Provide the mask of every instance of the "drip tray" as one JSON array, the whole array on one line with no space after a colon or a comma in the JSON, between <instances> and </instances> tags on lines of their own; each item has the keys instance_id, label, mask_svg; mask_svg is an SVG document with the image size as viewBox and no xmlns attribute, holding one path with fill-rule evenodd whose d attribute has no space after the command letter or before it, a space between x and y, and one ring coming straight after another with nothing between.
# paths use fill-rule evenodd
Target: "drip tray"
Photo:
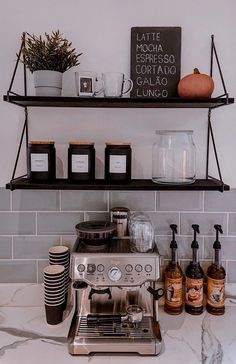
<instances>
[{"instance_id":1,"label":"drip tray","mask_svg":"<svg viewBox=\"0 0 236 364\"><path fill-rule=\"evenodd\" d=\"M79 324L76 332L76 336L83 338L90 338L92 337L97 338L101 337L102 338L107 337L134 338L151 339L153 338L153 334L152 330L151 321L149 317L144 317L142 321L136 327L134 324L124 323L107 323L103 325L87 325L87 317L80 317Z\"/></svg>"},{"instance_id":2,"label":"drip tray","mask_svg":"<svg viewBox=\"0 0 236 364\"><path fill-rule=\"evenodd\" d=\"M153 321L151 317L144 316L142 321L135 326L135 325L127 323L117 323L113 322L102 325L87 326L87 316L77 317L75 315L70 330L68 340L69 353L73 355L86 355L98 353L117 353L134 354L154 356L160 354L162 343L159 324L155 322L155 332L154 334L152 325Z\"/></svg>"}]
</instances>

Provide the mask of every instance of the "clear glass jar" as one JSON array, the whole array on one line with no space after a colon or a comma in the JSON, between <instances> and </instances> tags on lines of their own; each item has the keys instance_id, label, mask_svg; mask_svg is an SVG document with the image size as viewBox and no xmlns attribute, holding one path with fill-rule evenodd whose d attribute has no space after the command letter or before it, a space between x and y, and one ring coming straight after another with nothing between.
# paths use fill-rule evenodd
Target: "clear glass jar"
<instances>
[{"instance_id":1,"label":"clear glass jar","mask_svg":"<svg viewBox=\"0 0 236 364\"><path fill-rule=\"evenodd\" d=\"M153 251L154 245L154 229L150 219L148 215L144 213L140 212L136 212L130 216L129 225L129 230L131 242L131 251L134 252L149 252Z\"/></svg>"},{"instance_id":2,"label":"clear glass jar","mask_svg":"<svg viewBox=\"0 0 236 364\"><path fill-rule=\"evenodd\" d=\"M194 182L196 178L196 148L192 136L194 131L188 130L156 130L157 139L153 146L152 165L152 179L154 183L169 184L189 184Z\"/></svg>"}]
</instances>

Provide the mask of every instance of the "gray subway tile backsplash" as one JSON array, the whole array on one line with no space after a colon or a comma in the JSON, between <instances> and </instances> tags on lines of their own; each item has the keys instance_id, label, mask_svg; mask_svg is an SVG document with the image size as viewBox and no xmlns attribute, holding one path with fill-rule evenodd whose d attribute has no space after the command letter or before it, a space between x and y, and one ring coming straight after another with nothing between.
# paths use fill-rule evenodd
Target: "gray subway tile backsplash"
<instances>
[{"instance_id":1,"label":"gray subway tile backsplash","mask_svg":"<svg viewBox=\"0 0 236 364\"><path fill-rule=\"evenodd\" d=\"M108 195L107 191L61 191L61 209L64 211L107 211L108 207Z\"/></svg>"},{"instance_id":2,"label":"gray subway tile backsplash","mask_svg":"<svg viewBox=\"0 0 236 364\"><path fill-rule=\"evenodd\" d=\"M10 191L7 190L3 188L0 188L0 211L9 211L10 209Z\"/></svg>"},{"instance_id":3,"label":"gray subway tile backsplash","mask_svg":"<svg viewBox=\"0 0 236 364\"><path fill-rule=\"evenodd\" d=\"M178 245L178 258L181 259L191 259L192 257L192 252L191 245L193 238L190 236L176 236L176 241ZM172 239L172 236L157 236L156 239L157 244L159 252L164 258L165 259L170 259L170 243ZM198 237L199 249L199 258L202 259L204 258L203 253L203 237Z\"/></svg>"},{"instance_id":4,"label":"gray subway tile backsplash","mask_svg":"<svg viewBox=\"0 0 236 364\"><path fill-rule=\"evenodd\" d=\"M34 235L36 232L36 216L34 212L0 212L0 235Z\"/></svg>"},{"instance_id":5,"label":"gray subway tile backsplash","mask_svg":"<svg viewBox=\"0 0 236 364\"><path fill-rule=\"evenodd\" d=\"M101 220L99 221L103 220L110 221L110 213L108 212L85 212L85 219L86 221L91 220Z\"/></svg>"},{"instance_id":6,"label":"gray subway tile backsplash","mask_svg":"<svg viewBox=\"0 0 236 364\"><path fill-rule=\"evenodd\" d=\"M0 236L0 259L11 259L12 257L12 237L6 236L8 237Z\"/></svg>"},{"instance_id":7,"label":"gray subway tile backsplash","mask_svg":"<svg viewBox=\"0 0 236 364\"><path fill-rule=\"evenodd\" d=\"M205 192L204 207L205 211L214 211L219 212L217 211L224 212L236 212L236 189L232 189L234 190L227 191L226 193L220 193L213 191L209 192Z\"/></svg>"},{"instance_id":8,"label":"gray subway tile backsplash","mask_svg":"<svg viewBox=\"0 0 236 364\"><path fill-rule=\"evenodd\" d=\"M223 225L222 226L223 231L227 232L227 214L225 213L199 213L195 212L197 213L181 213L180 216L180 233L184 235L192 235L193 233L192 224L199 224L200 228L200 234L203 235L213 235L215 234L214 225L217 224Z\"/></svg>"},{"instance_id":9,"label":"gray subway tile backsplash","mask_svg":"<svg viewBox=\"0 0 236 364\"><path fill-rule=\"evenodd\" d=\"M29 190L17 190L12 193L12 207L14 211L58 211L60 206L59 201L59 191Z\"/></svg>"},{"instance_id":10,"label":"gray subway tile backsplash","mask_svg":"<svg viewBox=\"0 0 236 364\"><path fill-rule=\"evenodd\" d=\"M51 246L60 244L60 237L56 236L43 237L41 236L18 236L13 238L13 259L48 259L48 250Z\"/></svg>"},{"instance_id":11,"label":"gray subway tile backsplash","mask_svg":"<svg viewBox=\"0 0 236 364\"><path fill-rule=\"evenodd\" d=\"M69 235L75 233L75 225L82 221L83 221L83 213L69 212L39 212L37 216L37 229L38 235L50 235L65 234Z\"/></svg>"},{"instance_id":12,"label":"gray subway tile backsplash","mask_svg":"<svg viewBox=\"0 0 236 364\"><path fill-rule=\"evenodd\" d=\"M227 278L226 278L228 283L235 283L236 281L236 261L228 261L227 272Z\"/></svg>"},{"instance_id":13,"label":"gray subway tile backsplash","mask_svg":"<svg viewBox=\"0 0 236 364\"><path fill-rule=\"evenodd\" d=\"M157 210L162 211L203 211L203 192L199 191L160 191L157 195Z\"/></svg>"},{"instance_id":14,"label":"gray subway tile backsplash","mask_svg":"<svg viewBox=\"0 0 236 364\"><path fill-rule=\"evenodd\" d=\"M62 245L64 245L70 248L70 252L71 251L75 242L77 238L77 236L75 235L64 235L61 237L61 241Z\"/></svg>"},{"instance_id":15,"label":"gray subway tile backsplash","mask_svg":"<svg viewBox=\"0 0 236 364\"><path fill-rule=\"evenodd\" d=\"M236 261L236 236L234 237L230 237L220 236L219 239L221 243L221 255L222 259L235 259ZM213 258L214 252L213 246L215 239L215 237L205 237L204 240L204 258Z\"/></svg>"},{"instance_id":16,"label":"gray subway tile backsplash","mask_svg":"<svg viewBox=\"0 0 236 364\"><path fill-rule=\"evenodd\" d=\"M32 260L25 260L17 261L8 260L4 261L0 261L0 283L35 283L37 282L36 271L36 261Z\"/></svg>"},{"instance_id":17,"label":"gray subway tile backsplash","mask_svg":"<svg viewBox=\"0 0 236 364\"><path fill-rule=\"evenodd\" d=\"M128 207L131 211L155 211L155 192L151 191L111 191L110 194L109 206L110 208L118 206Z\"/></svg>"},{"instance_id":18,"label":"gray subway tile backsplash","mask_svg":"<svg viewBox=\"0 0 236 364\"><path fill-rule=\"evenodd\" d=\"M63 244L72 248L76 239L76 233L75 224L85 220L110 220L109 209L116 206L126 206L132 211L144 211L149 215L155 228L156 240L162 259L161 272L166 265L170 257L170 242L172 237L169 225L175 222L178 226L178 233L176 237L178 245L178 255L184 271L191 258L191 243L193 239L193 232L191 225L197 222L200 226L200 233L198 240L200 248L198 253L205 272L212 261L213 255L212 247L215 237L214 224L221 224L224 232L221 236L223 265L227 268L227 281L236 283L236 189L222 194L218 192L186 191L107 191L44 191L32 190L11 192L0 188L0 283L41 283L43 279L43 269L48 263L48 248L53 245Z\"/></svg>"},{"instance_id":19,"label":"gray subway tile backsplash","mask_svg":"<svg viewBox=\"0 0 236 364\"><path fill-rule=\"evenodd\" d=\"M155 230L155 234L160 235L165 235L170 234L170 224L177 224L178 226L179 220L179 214L174 212L175 213L169 212L150 212L148 214L151 220Z\"/></svg>"},{"instance_id":20,"label":"gray subway tile backsplash","mask_svg":"<svg viewBox=\"0 0 236 364\"><path fill-rule=\"evenodd\" d=\"M38 260L37 263L37 283L43 283L43 271L45 267L49 265L49 260L47 259L45 260Z\"/></svg>"},{"instance_id":21,"label":"gray subway tile backsplash","mask_svg":"<svg viewBox=\"0 0 236 364\"><path fill-rule=\"evenodd\" d=\"M230 213L229 216L228 234L229 235L236 235L236 213Z\"/></svg>"}]
</instances>

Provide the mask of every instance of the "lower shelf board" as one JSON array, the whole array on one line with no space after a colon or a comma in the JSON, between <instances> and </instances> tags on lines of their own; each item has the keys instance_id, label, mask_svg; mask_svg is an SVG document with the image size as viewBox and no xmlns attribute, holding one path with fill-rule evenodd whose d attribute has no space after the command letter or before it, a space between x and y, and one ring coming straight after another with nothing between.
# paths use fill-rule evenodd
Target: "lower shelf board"
<instances>
[{"instance_id":1,"label":"lower shelf board","mask_svg":"<svg viewBox=\"0 0 236 364\"><path fill-rule=\"evenodd\" d=\"M130 183L120 184L108 184L105 180L101 179L97 179L91 183L76 182L71 182L66 179L57 179L52 182L31 182L26 178L20 178L12 181L6 185L7 189L15 190L15 189L60 190L129 190L138 191L147 190L156 191L161 190L172 191L176 190L181 191L191 191L198 190L202 191L206 190L211 191L226 191L230 189L229 185L227 185L218 180L212 179L197 179L194 183L190 184L174 184L172 185L158 184L149 179L133 179Z\"/></svg>"}]
</instances>

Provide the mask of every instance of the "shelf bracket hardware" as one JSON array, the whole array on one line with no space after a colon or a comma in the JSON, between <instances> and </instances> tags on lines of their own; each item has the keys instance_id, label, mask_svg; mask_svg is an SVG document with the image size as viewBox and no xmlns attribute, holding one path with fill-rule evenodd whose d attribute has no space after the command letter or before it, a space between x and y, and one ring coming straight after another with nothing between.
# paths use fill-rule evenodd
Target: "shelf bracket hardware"
<instances>
[{"instance_id":1,"label":"shelf bracket hardware","mask_svg":"<svg viewBox=\"0 0 236 364\"><path fill-rule=\"evenodd\" d=\"M25 176L26 176L26 174L23 176L15 178L16 171L20 154L23 141L25 134L26 146L26 151L27 153L28 139L28 109L26 105L24 108L24 112L25 116L24 123L21 135L17 153L16 158L10 183L10 189L13 190L13 186L12 182L16 180ZM12 91L12 88L14 83L15 77L22 53L22 50L25 46L25 42L26 34L24 31L22 34L22 40L21 44L17 57L16 63L7 93L8 101L9 99L9 95L12 94L16 96L20 96L18 94ZM27 96L27 83L26 66L24 62L23 67L23 76L24 92L24 96ZM25 58L23 54L23 63Z\"/></svg>"},{"instance_id":2,"label":"shelf bracket hardware","mask_svg":"<svg viewBox=\"0 0 236 364\"><path fill-rule=\"evenodd\" d=\"M224 183L222 179L222 176L216 146L212 125L211 118L212 114L212 110L218 107L219 106L215 106L208 109L208 120L207 141L207 149L206 170L206 179L212 179L219 182L221 185L221 192L225 191L224 190ZM226 102L228 105L228 98L229 98L224 79L217 52L214 39L214 35L211 35L211 45L210 66L210 75L212 78L213 74L213 70L214 58L216 61L217 67L219 72L222 85L224 93L221 95L217 98L226 97ZM209 175L209 159L210 139L212 143L218 174L220 179L218 179Z\"/></svg>"}]
</instances>

